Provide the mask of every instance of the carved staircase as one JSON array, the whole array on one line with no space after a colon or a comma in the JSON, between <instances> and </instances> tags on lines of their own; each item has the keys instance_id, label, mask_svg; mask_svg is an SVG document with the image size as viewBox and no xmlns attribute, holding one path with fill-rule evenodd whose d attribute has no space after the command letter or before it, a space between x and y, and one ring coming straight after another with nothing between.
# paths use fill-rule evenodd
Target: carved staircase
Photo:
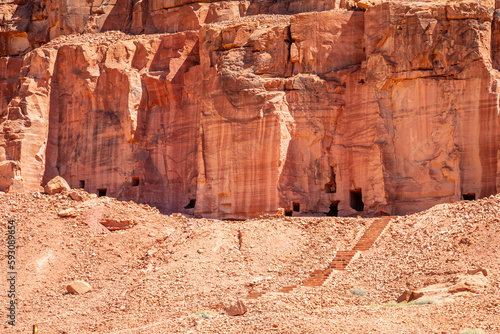
<instances>
[{"instance_id":1,"label":"carved staircase","mask_svg":"<svg viewBox=\"0 0 500 334\"><path fill-rule=\"evenodd\" d=\"M314 270L302 285L305 287L318 287L323 285L330 277L335 270L345 270L358 253L369 250L376 241L383 233L389 224L395 217L376 218L362 236L352 250L348 250L338 251L335 257L326 269L322 270ZM249 299L256 299L266 294L266 292L260 291L258 292L251 292L244 298ZM298 288L300 286L294 285L282 287L278 292L281 293L289 293Z\"/></svg>"}]
</instances>

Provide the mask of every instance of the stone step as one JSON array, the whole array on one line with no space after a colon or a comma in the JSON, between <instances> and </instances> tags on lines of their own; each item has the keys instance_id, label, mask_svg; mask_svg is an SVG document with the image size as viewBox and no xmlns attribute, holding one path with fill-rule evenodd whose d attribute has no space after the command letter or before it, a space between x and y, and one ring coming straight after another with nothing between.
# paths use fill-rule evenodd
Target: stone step
<instances>
[{"instance_id":1,"label":"stone step","mask_svg":"<svg viewBox=\"0 0 500 334\"><path fill-rule=\"evenodd\" d=\"M298 287L296 286L298 285L291 285L293 286L288 286L282 287L279 291L279 292L284 293L289 293Z\"/></svg>"},{"instance_id":2,"label":"stone step","mask_svg":"<svg viewBox=\"0 0 500 334\"><path fill-rule=\"evenodd\" d=\"M357 252L353 250L349 251L339 251L337 252L335 257L346 256L350 256L355 254Z\"/></svg>"},{"instance_id":3,"label":"stone step","mask_svg":"<svg viewBox=\"0 0 500 334\"><path fill-rule=\"evenodd\" d=\"M340 263L341 262L349 262L354 256L353 254L353 256L337 258L334 258L331 262L331 263L336 262Z\"/></svg>"},{"instance_id":4,"label":"stone step","mask_svg":"<svg viewBox=\"0 0 500 334\"><path fill-rule=\"evenodd\" d=\"M303 284L303 286L307 286L311 287L316 286L322 286L323 284L329 277L332 272L332 269L328 269L324 270L317 270L313 271L309 277Z\"/></svg>"},{"instance_id":5,"label":"stone step","mask_svg":"<svg viewBox=\"0 0 500 334\"><path fill-rule=\"evenodd\" d=\"M246 299L256 299L264 295L266 293L262 291L258 292L252 292L248 294L245 298Z\"/></svg>"},{"instance_id":6,"label":"stone step","mask_svg":"<svg viewBox=\"0 0 500 334\"><path fill-rule=\"evenodd\" d=\"M393 218L381 218L374 221L368 228L353 249L357 251L366 251L370 249L383 232L389 223Z\"/></svg>"}]
</instances>

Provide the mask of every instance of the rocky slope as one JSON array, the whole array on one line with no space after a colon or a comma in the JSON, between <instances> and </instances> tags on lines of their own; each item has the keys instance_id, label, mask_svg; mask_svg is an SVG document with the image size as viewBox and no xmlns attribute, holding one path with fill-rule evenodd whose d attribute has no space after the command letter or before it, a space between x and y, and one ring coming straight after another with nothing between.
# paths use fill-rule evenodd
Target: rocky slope
<instances>
[{"instance_id":1,"label":"rocky slope","mask_svg":"<svg viewBox=\"0 0 500 334\"><path fill-rule=\"evenodd\" d=\"M80 199L73 191L51 196L42 193L20 194L0 194L0 233L6 236L8 219L16 220L16 261L17 327L1 323L2 333L29 333L36 323L40 333L160 333L413 333L457 333L466 328L482 328L486 334L500 333L500 262L497 257L500 241L500 196L493 196L477 201L442 204L420 213L394 219L373 245L354 259L343 272L335 270L322 286L302 286L312 272L326 267L340 250L350 250L376 219L366 218L312 217L263 217L242 221L223 221L178 215L163 215L151 207L104 197L97 198L79 191ZM443 300L431 298L432 303L420 305L392 304L404 291L433 287L437 284L459 290ZM238 297L246 306L247 312L240 316L229 316L223 306ZM100 224L111 220L135 222L131 228L110 232ZM66 286L75 281L85 281L92 290L83 294L68 294ZM7 264L7 244L3 244L0 261ZM278 291L293 284L301 286L285 294ZM245 298L254 291L267 293L256 299ZM1 293L0 305L8 305L7 293ZM1 291L8 291L8 281L4 278L0 286ZM69 208L74 210L70 217L61 217ZM465 275L470 283L459 285ZM486 275L474 272L485 269ZM481 285L471 284L480 279Z\"/></svg>"},{"instance_id":2,"label":"rocky slope","mask_svg":"<svg viewBox=\"0 0 500 334\"><path fill-rule=\"evenodd\" d=\"M395 2L295 1L88 1L17 1L2 1L0 79L0 187L1 191L19 192L36 190L56 174L64 177L72 187L82 187L88 191L153 205L165 212L185 212L207 217L236 218L251 217L283 207L290 214L365 215L398 214L426 209L434 204L488 196L498 192L499 78L498 70L500 37L496 6L491 2Z\"/></svg>"}]
</instances>

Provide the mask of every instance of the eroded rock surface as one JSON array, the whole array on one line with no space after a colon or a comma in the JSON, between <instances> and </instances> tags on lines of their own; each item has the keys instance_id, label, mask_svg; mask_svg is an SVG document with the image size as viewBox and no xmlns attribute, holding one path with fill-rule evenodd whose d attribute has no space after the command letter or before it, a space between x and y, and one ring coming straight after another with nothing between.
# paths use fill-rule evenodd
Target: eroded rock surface
<instances>
[{"instance_id":1,"label":"eroded rock surface","mask_svg":"<svg viewBox=\"0 0 500 334\"><path fill-rule=\"evenodd\" d=\"M0 59L0 191L35 191L56 175L64 177L70 186L98 194L151 204L166 212L181 212L217 218L244 218L274 212L282 206L288 214L366 215L399 214L425 209L435 204L488 196L498 192L499 76L498 72L500 39L498 16L493 2L364 2L357 6L354 1L206 1L115 1L72 2L71 7L59 1L0 2L3 11L1 55L17 55Z\"/></svg>"},{"instance_id":2,"label":"eroded rock surface","mask_svg":"<svg viewBox=\"0 0 500 334\"><path fill-rule=\"evenodd\" d=\"M116 30L137 34L164 33L200 29L203 24L237 19L247 15L270 14L289 14L310 11L322 11L340 8L355 8L355 1L335 0L330 1L318 0L301 1L297 0L274 1L270 0L204 0L198 1L188 0L28 0L1 0L0 5L0 55L18 55L37 47L61 35L84 33L93 33Z\"/></svg>"},{"instance_id":3,"label":"eroded rock surface","mask_svg":"<svg viewBox=\"0 0 500 334\"><path fill-rule=\"evenodd\" d=\"M398 299L398 303L403 302L421 301L422 302L426 300L432 303L450 302L459 297L469 297L484 292L485 289L489 284L488 280L484 274L480 271L473 275L460 275L453 280L448 282L430 285L424 288L413 291L405 291Z\"/></svg>"}]
</instances>

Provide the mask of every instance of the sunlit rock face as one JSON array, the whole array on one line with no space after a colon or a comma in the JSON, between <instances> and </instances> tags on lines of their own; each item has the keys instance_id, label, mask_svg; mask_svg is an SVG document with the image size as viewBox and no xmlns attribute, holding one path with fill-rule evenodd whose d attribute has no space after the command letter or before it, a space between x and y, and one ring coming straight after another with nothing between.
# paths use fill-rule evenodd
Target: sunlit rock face
<instances>
[{"instance_id":1,"label":"sunlit rock face","mask_svg":"<svg viewBox=\"0 0 500 334\"><path fill-rule=\"evenodd\" d=\"M206 217L242 219L276 211L281 206L290 214L351 215L391 215L418 211L439 203L484 197L498 192L499 74L500 21L491 2L383 2L315 1L119 1L5 1L0 1L3 18L0 24L0 157L0 191L22 192L39 190L50 178L60 174L73 187L104 195L151 204L166 212L184 212Z\"/></svg>"},{"instance_id":2,"label":"sunlit rock face","mask_svg":"<svg viewBox=\"0 0 500 334\"><path fill-rule=\"evenodd\" d=\"M51 101L45 173L45 182L57 174L63 176L72 187L82 187L92 192L153 204L164 210L181 210L195 193L197 172L196 157L199 117L197 102L187 98L184 87L192 83L185 83L185 76L192 66L198 64L198 35L195 31L124 41L117 41L110 44L65 45L59 48L52 78Z\"/></svg>"}]
</instances>

